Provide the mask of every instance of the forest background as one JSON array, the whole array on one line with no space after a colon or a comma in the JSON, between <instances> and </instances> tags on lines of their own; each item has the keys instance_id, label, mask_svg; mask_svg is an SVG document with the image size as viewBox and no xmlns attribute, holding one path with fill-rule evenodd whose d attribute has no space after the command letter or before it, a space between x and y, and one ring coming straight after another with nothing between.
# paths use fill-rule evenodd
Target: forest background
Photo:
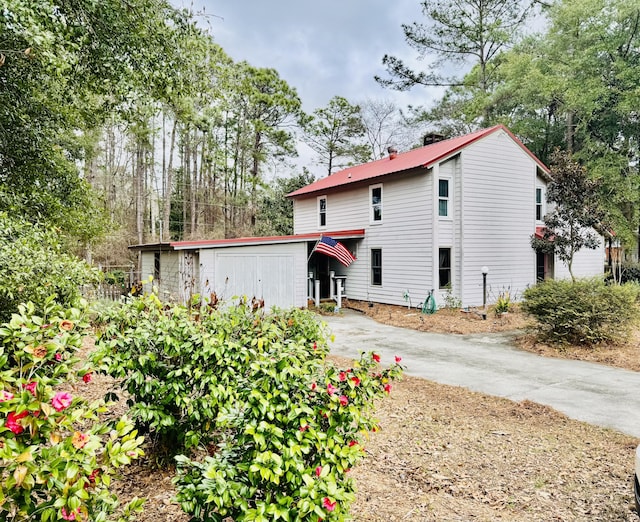
<instances>
[{"instance_id":1,"label":"forest background","mask_svg":"<svg viewBox=\"0 0 640 522\"><path fill-rule=\"evenodd\" d=\"M424 18L403 25L408 54L381 58L387 74L375 79L386 88L404 90L440 86L444 95L427 106L398 107L388 100L351 100L335 95L326 106L306 114L296 89L281 78L277 70L234 61L202 24L197 12L177 8L165 0L41 0L4 0L0 15L0 212L11 220L54 227L63 241L64 249L106 268L131 265L128 245L163 241L292 233L292 206L283 195L315 179L310 168L296 166L297 145L304 143L315 152L314 167L325 176L343 167L382 157L391 144L401 150L422 145L422 136L432 131L447 138L497 123L505 124L545 163L557 148L570 152L597 183L607 222L631 253L637 249L639 187L640 3L636 0L477 1L431 0L420 2ZM524 31L535 19L539 32Z\"/></svg>"}]
</instances>

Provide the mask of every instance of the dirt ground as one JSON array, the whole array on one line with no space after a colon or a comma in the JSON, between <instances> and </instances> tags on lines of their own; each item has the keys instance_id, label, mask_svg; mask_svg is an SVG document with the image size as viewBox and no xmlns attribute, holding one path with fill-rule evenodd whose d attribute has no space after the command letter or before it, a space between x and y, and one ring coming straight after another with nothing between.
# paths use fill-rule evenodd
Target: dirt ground
<instances>
[{"instance_id":1,"label":"dirt ground","mask_svg":"<svg viewBox=\"0 0 640 522\"><path fill-rule=\"evenodd\" d=\"M551 408L526 401L518 403L406 376L376 408L382 430L371 435L366 447L366 457L352 473L357 485L357 499L352 508L353 521L361 522L408 521L637 521L638 517L633 506L632 477L634 450L640 440L614 431L572 420ZM638 339L631 339L627 345L595 348L566 347L561 351L537 343L527 329L530 322L517 311L498 318L490 312L485 320L474 313L444 310L428 316L407 308L351 302L346 304L382 322L418 329L457 334L503 331L517 331L517 342L521 348L547 356L585 359L639 371ZM148 498L144 514L137 517L140 522L189 521L172 500L172 469L158 469L148 461L131 467L120 481L118 493L123 501L134 495ZM111 385L106 378L96 376L93 393L97 393ZM333 358L336 362L347 364L346 360Z\"/></svg>"}]
</instances>

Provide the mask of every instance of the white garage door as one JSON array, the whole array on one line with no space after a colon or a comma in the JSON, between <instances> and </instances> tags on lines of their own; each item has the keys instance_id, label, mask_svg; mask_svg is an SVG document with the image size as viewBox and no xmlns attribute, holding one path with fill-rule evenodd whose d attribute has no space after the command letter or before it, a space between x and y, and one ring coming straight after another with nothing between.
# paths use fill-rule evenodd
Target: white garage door
<instances>
[{"instance_id":1,"label":"white garage door","mask_svg":"<svg viewBox=\"0 0 640 522\"><path fill-rule=\"evenodd\" d=\"M273 306L286 307L294 306L295 298L294 255L256 254L233 254L217 253L216 257L215 276L215 289L223 289L224 298L228 299L232 297L245 295L249 298L255 297L264 299L266 308Z\"/></svg>"}]
</instances>

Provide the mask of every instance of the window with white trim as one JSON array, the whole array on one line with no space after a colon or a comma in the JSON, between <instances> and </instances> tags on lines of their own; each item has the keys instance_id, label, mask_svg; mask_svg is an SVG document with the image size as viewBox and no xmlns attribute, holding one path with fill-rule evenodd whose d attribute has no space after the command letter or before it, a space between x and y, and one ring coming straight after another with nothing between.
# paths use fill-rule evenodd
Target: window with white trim
<instances>
[{"instance_id":1,"label":"window with white trim","mask_svg":"<svg viewBox=\"0 0 640 522\"><path fill-rule=\"evenodd\" d=\"M450 288L452 283L451 274L451 248L439 248L439 288L441 289Z\"/></svg>"},{"instance_id":2,"label":"window with white trim","mask_svg":"<svg viewBox=\"0 0 640 522\"><path fill-rule=\"evenodd\" d=\"M378 286L382 286L382 250L374 248L375 249L371 249L371 285Z\"/></svg>"},{"instance_id":3,"label":"window with white trim","mask_svg":"<svg viewBox=\"0 0 640 522\"><path fill-rule=\"evenodd\" d=\"M450 187L450 179L439 179L438 186L439 197L438 202L438 213L440 217L449 217Z\"/></svg>"},{"instance_id":4,"label":"window with white trim","mask_svg":"<svg viewBox=\"0 0 640 522\"><path fill-rule=\"evenodd\" d=\"M317 198L318 214L318 227L321 228L326 227L327 223L327 196L320 196Z\"/></svg>"},{"instance_id":5,"label":"window with white trim","mask_svg":"<svg viewBox=\"0 0 640 522\"><path fill-rule=\"evenodd\" d=\"M535 199L536 197L535 205L535 215L536 221L543 221L544 217L544 189L541 187L536 187L535 192Z\"/></svg>"},{"instance_id":6,"label":"window with white trim","mask_svg":"<svg viewBox=\"0 0 640 522\"><path fill-rule=\"evenodd\" d=\"M373 223L378 223L382 222L382 204L383 200L382 189L382 184L370 186L370 205L371 203L370 221Z\"/></svg>"}]
</instances>

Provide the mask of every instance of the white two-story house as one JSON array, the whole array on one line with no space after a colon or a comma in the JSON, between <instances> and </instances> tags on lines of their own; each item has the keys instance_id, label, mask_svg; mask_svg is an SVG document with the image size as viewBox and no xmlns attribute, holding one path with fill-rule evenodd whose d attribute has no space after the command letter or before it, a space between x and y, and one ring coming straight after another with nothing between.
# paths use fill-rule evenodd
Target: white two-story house
<instances>
[{"instance_id":1,"label":"white two-story house","mask_svg":"<svg viewBox=\"0 0 640 522\"><path fill-rule=\"evenodd\" d=\"M294 201L294 234L358 228L364 229L364 237L343 242L358 260L346 268L326 256L315 255L310 260L312 270L322 280L331 270L346 277L346 293L349 298L394 304L406 304L407 294L416 304L433 289L438 303L450 295L468 306L483 303L483 267L486 272L488 299L491 303L500 292L507 290L516 298L528 286L543 278L568 275L564 265L532 249L529 239L540 229L545 212L548 169L505 126L495 126L471 134L435 143L400 154L393 152L383 159L343 170L289 194ZM579 252L575 264L580 276L602 273L604 255L602 249Z\"/></svg>"},{"instance_id":2,"label":"white two-story house","mask_svg":"<svg viewBox=\"0 0 640 522\"><path fill-rule=\"evenodd\" d=\"M530 236L540 232L546 210L546 188L549 170L506 128L500 125L402 153L392 152L385 158L346 169L319 180L288 195L294 202L294 234L290 236L239 238L223 240L177 242L159 245L139 245L144 273L152 270L168 295L184 300L194 292L226 298L242 295L264 299L266 306L306 306L309 298L329 298L336 293L337 280L343 284L347 298L405 306L409 298L415 306L433 289L438 305L450 297L467 307L483 304L483 268L486 274L487 303L493 302L500 292L507 291L517 300L528 286L545 277L569 277L564 264L531 248ZM580 277L603 273L604 249L581 250L574 259L574 273ZM341 242L357 259L346 267L336 259L314 250L323 235Z\"/></svg>"}]
</instances>

